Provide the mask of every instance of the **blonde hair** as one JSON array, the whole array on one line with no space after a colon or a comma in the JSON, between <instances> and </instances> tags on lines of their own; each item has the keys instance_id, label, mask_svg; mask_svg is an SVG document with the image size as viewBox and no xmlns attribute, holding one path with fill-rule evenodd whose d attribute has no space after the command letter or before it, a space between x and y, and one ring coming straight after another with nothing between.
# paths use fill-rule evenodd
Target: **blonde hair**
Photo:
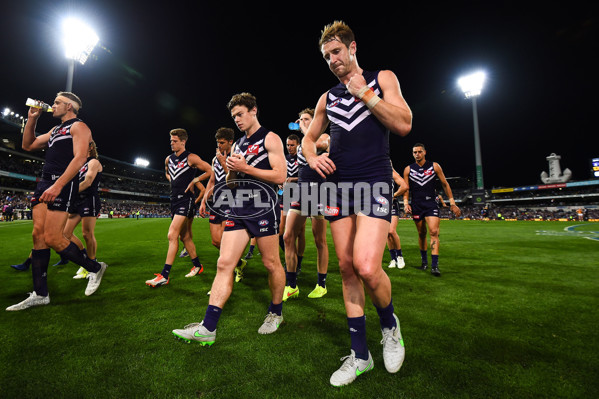
<instances>
[{"instance_id":1,"label":"blonde hair","mask_svg":"<svg viewBox=\"0 0 599 399\"><path fill-rule=\"evenodd\" d=\"M99 158L99 153L98 155L97 147L95 141L91 140L89 144L89 148L90 156L97 159Z\"/></svg>"},{"instance_id":2,"label":"blonde hair","mask_svg":"<svg viewBox=\"0 0 599 399\"><path fill-rule=\"evenodd\" d=\"M326 43L333 40L338 40L349 48L350 44L355 40L354 34L350 27L342 21L335 21L330 24L325 26L321 33L321 37L319 43L319 49Z\"/></svg>"},{"instance_id":3,"label":"blonde hair","mask_svg":"<svg viewBox=\"0 0 599 399\"><path fill-rule=\"evenodd\" d=\"M57 97L60 96L67 98L76 104L77 106L73 104L73 112L77 115L82 107L82 102L80 98L78 96L71 92L62 91L62 92L57 93Z\"/></svg>"}]
</instances>

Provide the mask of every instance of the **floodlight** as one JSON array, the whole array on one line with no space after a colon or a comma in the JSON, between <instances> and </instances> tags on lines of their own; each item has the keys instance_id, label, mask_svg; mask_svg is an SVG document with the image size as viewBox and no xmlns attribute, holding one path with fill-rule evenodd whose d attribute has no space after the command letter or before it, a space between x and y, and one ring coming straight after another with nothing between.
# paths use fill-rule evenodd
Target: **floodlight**
<instances>
[{"instance_id":1,"label":"floodlight","mask_svg":"<svg viewBox=\"0 0 599 399\"><path fill-rule=\"evenodd\" d=\"M9 108L5 108L3 112L3 115L6 116L11 112Z\"/></svg>"},{"instance_id":2,"label":"floodlight","mask_svg":"<svg viewBox=\"0 0 599 399\"><path fill-rule=\"evenodd\" d=\"M476 97L480 95L486 78L485 72L480 71L461 77L458 81L458 85L460 86L466 97L472 99L473 119L474 128L475 150L476 173L477 187L478 190L484 190L484 185L482 165L482 158L480 146L477 106Z\"/></svg>"},{"instance_id":3,"label":"floodlight","mask_svg":"<svg viewBox=\"0 0 599 399\"><path fill-rule=\"evenodd\" d=\"M485 72L480 71L469 75L461 77L458 81L458 84L461 88L467 98L474 97L480 95L486 78Z\"/></svg>"},{"instance_id":4,"label":"floodlight","mask_svg":"<svg viewBox=\"0 0 599 399\"><path fill-rule=\"evenodd\" d=\"M145 159L141 158L136 158L134 164L137 166L144 167L148 167L149 165L149 161Z\"/></svg>"},{"instance_id":5,"label":"floodlight","mask_svg":"<svg viewBox=\"0 0 599 399\"><path fill-rule=\"evenodd\" d=\"M68 18L63 21L63 29L65 52L65 56L70 59L77 61L83 65L87 60L93 49L99 41L99 39L95 32L89 26L78 20L73 18Z\"/></svg>"}]
</instances>

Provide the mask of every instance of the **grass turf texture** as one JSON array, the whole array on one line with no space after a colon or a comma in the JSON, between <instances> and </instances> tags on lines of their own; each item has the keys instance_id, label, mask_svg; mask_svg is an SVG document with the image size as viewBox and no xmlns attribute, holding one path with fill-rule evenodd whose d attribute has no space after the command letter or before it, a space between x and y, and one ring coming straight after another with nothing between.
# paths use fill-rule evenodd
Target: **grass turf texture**
<instances>
[{"instance_id":1,"label":"grass turf texture","mask_svg":"<svg viewBox=\"0 0 599 399\"><path fill-rule=\"evenodd\" d=\"M345 388L330 387L329 377L341 364L339 358L349 354L349 338L342 299L341 282L330 235L331 258L327 283L328 294L319 300L306 298L316 283L315 249L308 221L307 246L298 282L301 297L284 303L285 322L274 335L258 335L269 301L266 272L257 256L250 260L243 281L236 284L219 323L216 343L210 348L175 340L170 331L203 318L219 252L211 246L207 220L195 219L194 238L205 272L193 278L183 278L192 266L189 258L176 258L169 285L152 290L143 283L162 269L167 247L166 234L170 219L98 220L96 231L100 259L110 265L99 289L91 298L84 295L86 281L71 279L78 267L73 264L49 268L50 305L11 313L2 310L26 298L25 293L32 290L31 272L17 272L8 265L23 262L31 247L31 222L0 223L0 276L4 284L0 296L0 379L0 397L89 398L205 398L241 397L280 398L320 397L443 398L598 398L599 341L597 331L599 300L598 260L599 241L582 238L599 230L599 224L586 223L567 232L563 229L583 223L441 221L440 279L415 268L421 264L413 222L400 220L398 228L407 265L403 270L386 268L390 258L386 251L383 262L393 284L393 297L406 345L406 359L401 370L392 376L384 368L378 317L368 298L366 311L369 345L376 367ZM51 265L59 259L52 251Z\"/></svg>"}]
</instances>

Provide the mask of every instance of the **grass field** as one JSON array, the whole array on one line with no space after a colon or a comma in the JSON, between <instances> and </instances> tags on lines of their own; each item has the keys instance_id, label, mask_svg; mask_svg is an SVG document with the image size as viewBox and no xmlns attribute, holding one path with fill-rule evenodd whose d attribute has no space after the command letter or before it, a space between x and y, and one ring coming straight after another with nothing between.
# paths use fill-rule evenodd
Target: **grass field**
<instances>
[{"instance_id":1,"label":"grass field","mask_svg":"<svg viewBox=\"0 0 599 399\"><path fill-rule=\"evenodd\" d=\"M307 249L299 278L300 298L284 304L285 322L274 335L257 335L269 301L267 275L257 256L249 262L245 279L236 285L219 323L217 341L211 348L176 341L170 331L203 318L218 253L210 244L207 220L195 220L194 239L206 271L196 278L183 278L192 266L188 258L175 260L169 286L150 290L143 282L162 270L167 246L166 235L169 219L118 220L99 220L96 231L99 259L110 265L99 290L92 296L84 297L85 280L72 280L77 265L50 267L48 276L51 304L18 312L0 311L0 398L327 398L331 397L408 398L599 398L599 277L599 242L598 223L441 221L441 279L416 269L420 262L415 229L411 221L400 221L398 228L407 265L403 270L385 268L393 283L395 308L400 320L406 348L406 360L398 374L387 374L383 364L378 319L374 306L366 306L368 341L375 363L375 369L357 379L352 385L340 389L329 386L329 375L341 365L339 359L349 353L349 340L334 249L329 239L331 258L327 283L329 293L323 299L307 299L316 282L315 247L307 226ZM31 247L31 222L0 223L0 277L3 282L0 299L2 309L23 300L32 289L31 272L17 272L8 265L24 261ZM51 264L59 258L52 252Z\"/></svg>"}]
</instances>

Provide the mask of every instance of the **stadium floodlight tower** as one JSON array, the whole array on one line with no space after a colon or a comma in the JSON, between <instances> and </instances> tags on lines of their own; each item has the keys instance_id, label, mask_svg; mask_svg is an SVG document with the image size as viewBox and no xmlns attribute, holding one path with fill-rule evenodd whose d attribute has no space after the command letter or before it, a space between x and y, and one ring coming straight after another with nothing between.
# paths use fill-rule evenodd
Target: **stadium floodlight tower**
<instances>
[{"instance_id":1,"label":"stadium floodlight tower","mask_svg":"<svg viewBox=\"0 0 599 399\"><path fill-rule=\"evenodd\" d=\"M74 18L68 18L64 20L62 25L65 51L65 56L69 61L69 65L67 79L66 91L72 91L73 78L75 65L76 61L82 65L84 65L99 40L93 29L79 20Z\"/></svg>"},{"instance_id":2,"label":"stadium floodlight tower","mask_svg":"<svg viewBox=\"0 0 599 399\"><path fill-rule=\"evenodd\" d=\"M486 77L485 72L480 71L461 77L458 81L458 85L460 86L466 97L472 100L474 131L475 149L476 175L477 189L484 190L484 186L482 166L478 120L476 99L481 93Z\"/></svg>"}]
</instances>

